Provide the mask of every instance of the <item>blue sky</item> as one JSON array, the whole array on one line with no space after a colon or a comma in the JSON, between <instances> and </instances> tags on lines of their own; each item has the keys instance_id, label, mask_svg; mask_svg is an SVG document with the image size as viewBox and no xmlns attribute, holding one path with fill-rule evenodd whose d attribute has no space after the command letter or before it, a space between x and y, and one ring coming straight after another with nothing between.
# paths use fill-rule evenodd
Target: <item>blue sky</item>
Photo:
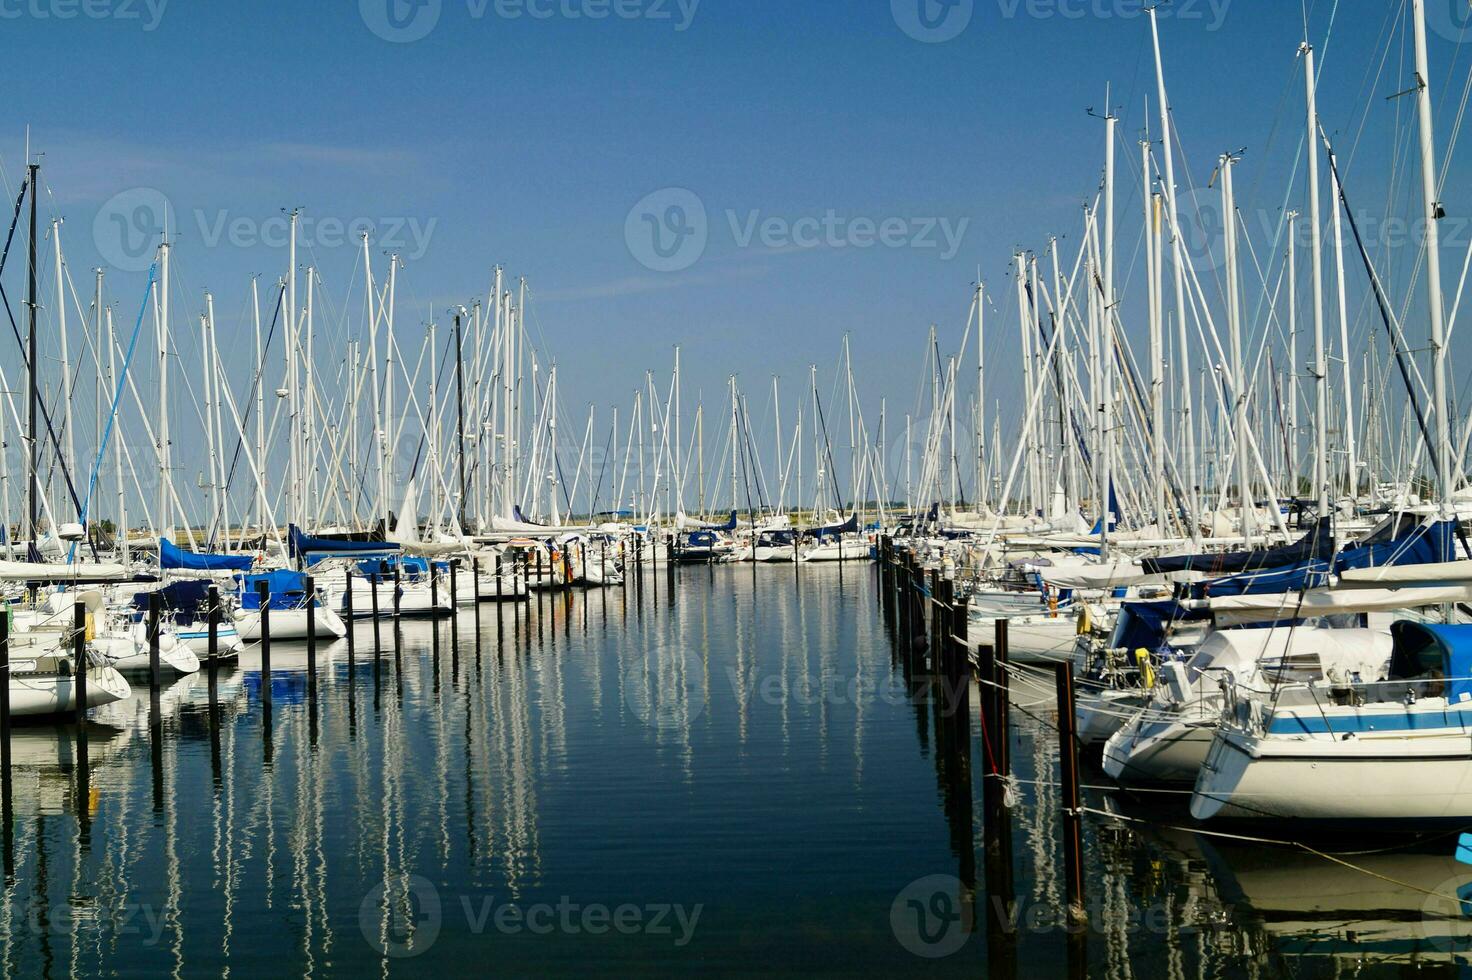
<instances>
[{"instance_id":1,"label":"blue sky","mask_svg":"<svg viewBox=\"0 0 1472 980\"><path fill-rule=\"evenodd\" d=\"M905 33L919 0L829 2L566 0L525 5L506 0L371 0L322 3L94 0L93 15L62 19L70 0L4 0L0 12L11 41L0 71L11 97L0 159L11 200L24 163L24 126L44 158L44 213L65 217L63 239L77 285L107 251L95 218L122 192L160 192L176 214L176 308L193 316L203 289L213 289L222 329L243 326L249 276L284 274L285 249L260 243L284 208L299 207L322 231L301 258L320 267L326 303L355 323L362 301L357 242L335 228L366 218L409 259L400 277L401 326L485 294L493 263L531 281L533 323L559 361L565 413L581 420L589 403L627 405L646 368L667 372L673 344L683 344L687 415L699 390L717 404L733 371L756 403L778 373L791 400L816 362L826 396L846 331L871 422L887 395L893 432L915 404L928 324L941 324L943 350L956 348L978 268L997 297L991 392L1014 415L1016 331L1008 264L1015 248L1041 249L1053 233L1078 241L1081 203L1095 192L1103 160L1103 124L1085 111L1105 108L1106 85L1120 114L1120 278L1127 312L1144 286L1132 260L1140 238L1137 141L1154 84L1147 21L1132 0L957 0L954 11L924 0L951 40L928 44ZM1248 148L1237 177L1240 204L1276 214L1302 133L1302 83L1295 51L1304 31L1298 5L1247 0L1179 0L1161 23L1172 104L1189 159L1180 178L1204 187L1222 151ZM1321 112L1331 129L1364 130L1347 172L1373 210L1386 207L1390 154L1404 137L1386 97L1412 84L1399 37L1382 69L1386 11L1363 0L1342 0L1325 63ZM641 264L625 233L631 207L669 187L691 191L707 212L705 251L689 267L666 273ZM837 223L846 242L867 222L900 221L923 247L795 247L779 234L744 239L743 229L774 218L780 231L805 218ZM1443 148L1470 62L1448 0L1432 0L1433 54ZM111 274L109 294L131 323L143 280L136 272ZM387 3L418 41L384 40ZM1332 2L1319 0L1309 17L1321 48ZM4 277L14 299L23 285L14 262ZM1459 210L1455 158L1447 209ZM1446 258L1454 287L1461 251Z\"/></svg>"}]
</instances>

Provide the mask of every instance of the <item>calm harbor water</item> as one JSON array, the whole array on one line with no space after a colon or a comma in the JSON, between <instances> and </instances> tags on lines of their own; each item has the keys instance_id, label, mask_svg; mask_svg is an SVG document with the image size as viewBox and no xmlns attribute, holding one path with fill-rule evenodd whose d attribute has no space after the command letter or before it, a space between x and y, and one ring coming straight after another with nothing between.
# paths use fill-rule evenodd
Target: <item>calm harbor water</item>
<instances>
[{"instance_id":1,"label":"calm harbor water","mask_svg":"<svg viewBox=\"0 0 1472 980\"><path fill-rule=\"evenodd\" d=\"M895 650L880 617L869 568L688 568L638 587L558 594L524 606L463 611L454 627L413 624L380 626L385 654L375 661L372 625L359 625L352 663L345 642L323 649L312 681L302 646L276 645L268 685L254 651L220 675L213 713L205 674L177 681L160 693L156 728L145 680L131 700L97 711L88 732L86 776L78 769L75 732L49 727L20 729L15 736L13 858L0 901L0 968L6 976L643 974L932 975L1065 975L1071 946L1056 914L1062 895L1053 730L1045 691L1015 691L1013 760L1019 782L1010 816L1014 903L989 895L980 772L987 748L975 722L976 693L926 681ZM1166 829L1186 821L1169 800L1127 810L1152 824L1091 817L1085 822L1089 929L1072 968L1111 977L1393 976L1412 962L1436 975L1467 945L1461 912L1430 897L1472 882L1446 838L1388 852L1366 843L1347 867L1311 853ZM1000 909L1014 930L987 929L986 917ZM1121 805L1091 790L1089 807Z\"/></svg>"}]
</instances>

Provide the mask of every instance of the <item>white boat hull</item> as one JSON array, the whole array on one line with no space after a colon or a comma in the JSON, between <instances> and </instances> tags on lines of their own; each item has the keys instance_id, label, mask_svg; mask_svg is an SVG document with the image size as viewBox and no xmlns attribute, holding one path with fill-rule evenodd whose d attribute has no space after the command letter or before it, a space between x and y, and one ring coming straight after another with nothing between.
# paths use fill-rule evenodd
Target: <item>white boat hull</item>
<instances>
[{"instance_id":1,"label":"white boat hull","mask_svg":"<svg viewBox=\"0 0 1472 980\"><path fill-rule=\"evenodd\" d=\"M1472 739L1458 727L1431 734L1383 737L1265 738L1239 732L1218 730L1199 774L1190 805L1192 816L1198 819L1295 819L1319 821L1466 820L1472 817Z\"/></svg>"},{"instance_id":2,"label":"white boat hull","mask_svg":"<svg viewBox=\"0 0 1472 980\"><path fill-rule=\"evenodd\" d=\"M34 717L73 712L77 709L74 677L53 674L17 672L11 677L9 688L11 714L16 717ZM127 698L132 693L129 684L121 674L110 666L92 666L87 669L87 691L86 706L90 708L108 704Z\"/></svg>"},{"instance_id":3,"label":"white boat hull","mask_svg":"<svg viewBox=\"0 0 1472 980\"><path fill-rule=\"evenodd\" d=\"M839 543L830 542L817 545L802 553L801 560L807 562L865 561L871 557L870 545L865 541L850 540Z\"/></svg>"},{"instance_id":4,"label":"white boat hull","mask_svg":"<svg viewBox=\"0 0 1472 980\"><path fill-rule=\"evenodd\" d=\"M270 609L270 632L272 640L304 640L308 638L308 617L306 608L298 609ZM346 635L346 627L338 615L330 608L320 607L315 610L315 629L318 640L333 640ZM253 643L261 641L261 619L259 610L236 612L236 628L242 640Z\"/></svg>"}]
</instances>

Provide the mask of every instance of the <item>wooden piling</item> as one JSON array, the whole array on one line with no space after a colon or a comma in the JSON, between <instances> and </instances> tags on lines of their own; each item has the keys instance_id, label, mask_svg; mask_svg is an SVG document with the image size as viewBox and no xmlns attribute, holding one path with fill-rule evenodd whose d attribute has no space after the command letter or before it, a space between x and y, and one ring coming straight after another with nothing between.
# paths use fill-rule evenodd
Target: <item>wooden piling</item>
<instances>
[{"instance_id":1,"label":"wooden piling","mask_svg":"<svg viewBox=\"0 0 1472 980\"><path fill-rule=\"evenodd\" d=\"M220 598L218 586L210 585L207 592L207 656L206 660L208 693L212 724L215 720L215 712L218 702L218 657L219 627L221 619Z\"/></svg>"},{"instance_id":2,"label":"wooden piling","mask_svg":"<svg viewBox=\"0 0 1472 980\"><path fill-rule=\"evenodd\" d=\"M307 625L307 659L308 687L309 697L315 695L316 649L316 613L315 584L313 576L305 576L304 581L304 589L306 597Z\"/></svg>"},{"instance_id":3,"label":"wooden piling","mask_svg":"<svg viewBox=\"0 0 1472 980\"><path fill-rule=\"evenodd\" d=\"M350 566L345 573L344 614L344 623L346 634L346 642L350 676L355 663L355 649L354 624L355 620L353 594L354 588L354 575Z\"/></svg>"},{"instance_id":4,"label":"wooden piling","mask_svg":"<svg viewBox=\"0 0 1472 980\"><path fill-rule=\"evenodd\" d=\"M1076 724L1073 666L1069 661L1055 666L1055 674L1058 704L1058 729L1060 745L1061 817L1063 833L1064 871L1068 910L1075 923L1084 917L1084 892L1078 746Z\"/></svg>"},{"instance_id":5,"label":"wooden piling","mask_svg":"<svg viewBox=\"0 0 1472 980\"><path fill-rule=\"evenodd\" d=\"M74 685L75 719L79 726L79 741L85 738L87 689L86 605L78 600L74 605L73 651L74 659Z\"/></svg>"},{"instance_id":6,"label":"wooden piling","mask_svg":"<svg viewBox=\"0 0 1472 980\"><path fill-rule=\"evenodd\" d=\"M11 737L10 668L10 614L9 607L0 607L0 804L7 833L10 829L13 802L11 776L12 752Z\"/></svg>"},{"instance_id":7,"label":"wooden piling","mask_svg":"<svg viewBox=\"0 0 1472 980\"><path fill-rule=\"evenodd\" d=\"M158 723L160 708L161 671L160 662L162 598L161 593L154 591L149 594L147 632L149 647L150 715L154 725Z\"/></svg>"},{"instance_id":8,"label":"wooden piling","mask_svg":"<svg viewBox=\"0 0 1472 980\"><path fill-rule=\"evenodd\" d=\"M270 630L270 601L271 597L268 584L261 581L258 586L260 647L261 647L261 686L263 702L269 711L270 703L270 673L271 669L270 654L271 641Z\"/></svg>"},{"instance_id":9,"label":"wooden piling","mask_svg":"<svg viewBox=\"0 0 1472 980\"><path fill-rule=\"evenodd\" d=\"M371 608L373 622L375 662L381 655L380 609L379 592L379 572L375 571L370 574Z\"/></svg>"}]
</instances>

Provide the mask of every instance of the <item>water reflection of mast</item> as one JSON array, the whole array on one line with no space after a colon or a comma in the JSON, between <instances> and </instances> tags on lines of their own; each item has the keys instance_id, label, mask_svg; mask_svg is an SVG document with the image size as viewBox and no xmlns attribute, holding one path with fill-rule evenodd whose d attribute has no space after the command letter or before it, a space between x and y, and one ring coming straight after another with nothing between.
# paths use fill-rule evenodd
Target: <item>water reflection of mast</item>
<instances>
[{"instance_id":1,"label":"water reflection of mast","mask_svg":"<svg viewBox=\"0 0 1472 980\"><path fill-rule=\"evenodd\" d=\"M515 656L505 663L502 683L496 685L496 709L493 714L491 735L497 767L501 775L500 805L494 812L498 840L492 851L503 855L507 887L513 899L520 896L524 878L540 875L540 847L536 821L535 768L528 715L530 704L525 676L526 660Z\"/></svg>"}]
</instances>

